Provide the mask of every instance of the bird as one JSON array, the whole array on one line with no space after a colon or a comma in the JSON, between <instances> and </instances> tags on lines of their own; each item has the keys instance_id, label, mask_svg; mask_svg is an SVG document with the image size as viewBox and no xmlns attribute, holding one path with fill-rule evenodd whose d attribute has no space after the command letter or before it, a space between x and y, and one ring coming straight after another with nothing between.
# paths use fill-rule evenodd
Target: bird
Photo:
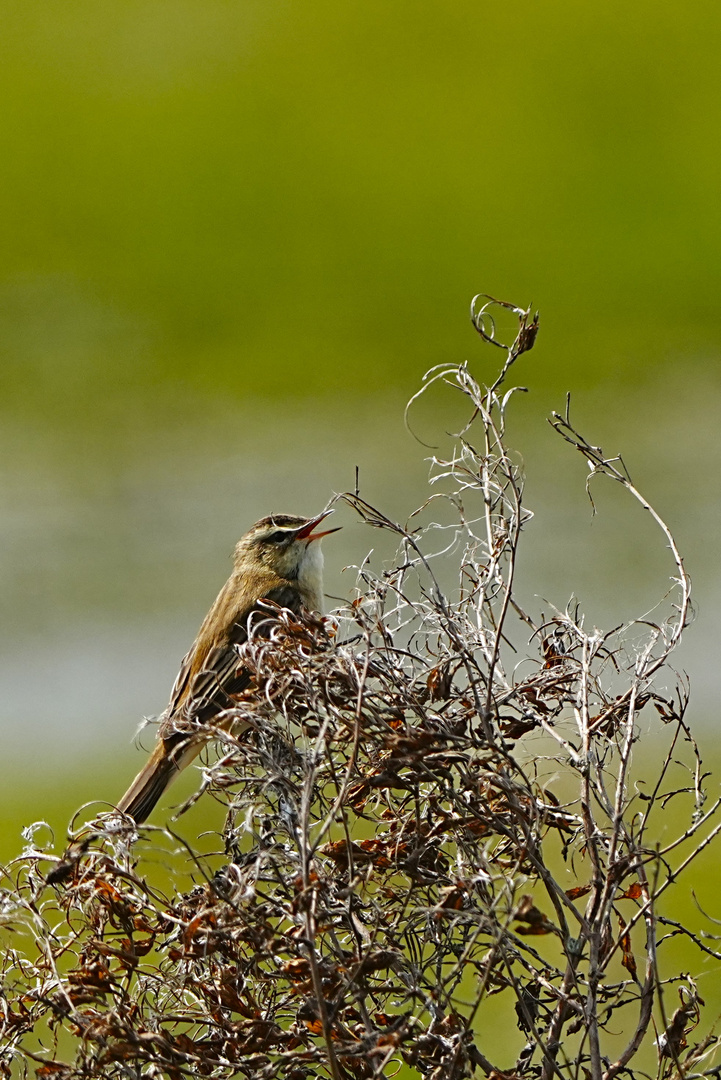
<instances>
[{"instance_id":1,"label":"bird","mask_svg":"<svg viewBox=\"0 0 721 1080\"><path fill-rule=\"evenodd\" d=\"M156 744L148 760L115 807L138 824L145 822L171 781L196 757L209 738L204 726L233 705L235 697L253 684L250 674L243 667L236 647L249 639L250 625L266 637L274 620L271 606L288 609L297 615L307 612L321 612L323 556L319 540L339 529L315 530L333 510L327 510L312 518L277 513L260 519L242 536L235 547L233 571L208 612L188 653L183 659L166 708L159 722Z\"/></svg>"}]
</instances>

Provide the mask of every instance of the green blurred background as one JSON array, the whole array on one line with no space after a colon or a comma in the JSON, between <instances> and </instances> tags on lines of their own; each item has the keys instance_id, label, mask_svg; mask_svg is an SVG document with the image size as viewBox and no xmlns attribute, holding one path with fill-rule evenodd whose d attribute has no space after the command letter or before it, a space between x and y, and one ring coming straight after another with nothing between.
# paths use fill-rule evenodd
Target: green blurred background
<instances>
[{"instance_id":1,"label":"green blurred background","mask_svg":"<svg viewBox=\"0 0 721 1080\"><path fill-rule=\"evenodd\" d=\"M673 526L694 580L699 613L678 661L693 676L695 716L714 753L721 593L717 554L721 219L719 142L721 9L717 3L517 3L236 0L27 0L1 4L0 333L0 597L3 856L18 850L20 824L43 817L62 833L70 812L88 798L117 798L142 759L130 739L140 717L162 711L178 663L225 575L232 542L254 519L270 510L313 511L361 475L361 491L401 518L423 497L427 452L402 429L402 407L429 365L468 360L483 379L498 358L480 345L467 320L468 300L480 290L541 309L543 331L517 378L533 392L518 402L513 435L525 458L533 510L521 567L526 606L564 605L574 591L602 627L643 612L665 592L672 566L662 540L621 493L598 489L599 516L593 520L583 492L584 468L548 429L544 418L572 390L577 418L590 440L624 456L635 479ZM340 571L376 541L345 515L344 532L327 543L329 593L347 596L354 576ZM456 415L446 401L413 414L423 437L435 441Z\"/></svg>"}]
</instances>

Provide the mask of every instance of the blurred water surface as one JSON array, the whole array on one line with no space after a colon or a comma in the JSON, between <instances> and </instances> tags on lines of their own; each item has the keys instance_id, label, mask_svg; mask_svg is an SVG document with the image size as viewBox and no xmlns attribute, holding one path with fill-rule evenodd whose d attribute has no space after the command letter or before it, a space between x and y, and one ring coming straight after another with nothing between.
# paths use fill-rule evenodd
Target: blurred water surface
<instances>
[{"instance_id":1,"label":"blurred water surface","mask_svg":"<svg viewBox=\"0 0 721 1080\"><path fill-rule=\"evenodd\" d=\"M77 768L134 754L128 743L140 718L162 711L179 662L229 569L234 540L258 517L275 510L313 514L336 492L353 489L358 465L362 495L401 521L428 496L428 450L403 428L401 399L384 399L308 401L290 411L257 405L249 412L217 410L210 431L204 423L144 432L134 458L119 471L81 451L73 468L41 455L14 455L12 468L0 474L5 513L0 528L0 585L6 617L1 623L0 716L6 776L51 771L61 759ZM527 474L526 501L535 514L522 535L518 585L519 601L535 614L578 598L590 624L606 629L649 612L666 595L674 568L663 537L646 513L622 490L602 480L594 485L595 517L584 491L585 465L546 425L543 396L530 394L510 408L509 441L522 454ZM719 448L702 434L712 430L718 400L694 388L692 401L648 391L637 397L635 411L642 419L628 427L613 411L614 399L581 398L573 412L590 440L623 455L636 483L671 524L692 574L699 614L674 662L692 675L694 711L699 718L714 719L721 582L714 538L719 533ZM393 553L390 539L363 524L343 505L335 514L344 531L325 540L327 607L353 593L356 565L373 549L376 568ZM422 404L411 416L423 439L438 438L440 455L454 445L444 432L458 428L463 408L440 390L429 407ZM453 588L453 556L439 571Z\"/></svg>"}]
</instances>

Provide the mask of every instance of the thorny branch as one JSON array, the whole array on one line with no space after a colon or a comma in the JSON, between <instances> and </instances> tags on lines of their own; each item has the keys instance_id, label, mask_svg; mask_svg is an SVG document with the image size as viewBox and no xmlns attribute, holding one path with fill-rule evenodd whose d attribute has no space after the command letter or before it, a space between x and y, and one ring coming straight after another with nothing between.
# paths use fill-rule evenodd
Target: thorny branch
<instances>
[{"instance_id":1,"label":"thorny branch","mask_svg":"<svg viewBox=\"0 0 721 1080\"><path fill-rule=\"evenodd\" d=\"M523 476L506 444L506 415L515 388L500 393L515 362L535 344L539 316L487 296L474 298L470 318L482 340L505 351L501 372L488 388L465 365L441 365L427 373L420 395L445 384L461 395L469 415L449 454L431 458L431 496L403 525L353 492L340 496L368 525L396 537L398 556L386 566L363 562L354 599L323 621L282 614L271 638L256 636L239 648L238 662L253 672L253 686L214 730L219 758L203 767L202 789L228 811L217 857L203 856L171 828L141 830L170 867L164 888L149 885L144 868L148 850L118 814L102 815L74 861L48 885L47 871L62 864L37 824L26 831L27 847L3 872L0 917L9 934L0 965L0 1073L65 1079L193 1076L350 1080L399 1075L451 1080L479 1071L492 1080L611 1080L616 1076L700 1077L713 1073L714 1035L688 1046L704 1005L690 977L662 973L658 946L675 934L716 958L700 934L657 910L659 900L717 833L718 800L704 812L706 774L686 717L687 688L662 695L655 682L689 621L689 581L668 526L635 488L619 458L608 458L573 427L568 407L550 423L587 460L591 474L620 484L651 514L672 554L673 575L666 618L610 631L587 630L576 605L545 620L523 610L515 593L515 571L528 521ZM649 784L639 788L632 771L642 709L655 710L669 743ZM677 805L678 831L659 848L653 833L658 812ZM518 323L511 346L498 339L498 315ZM488 1010L495 996L507 1006L501 1038ZM662 992L678 983L681 1007L668 1017ZM184 893L173 876L191 872L197 885ZM677 779L681 754L687 754L687 774Z\"/></svg>"}]
</instances>

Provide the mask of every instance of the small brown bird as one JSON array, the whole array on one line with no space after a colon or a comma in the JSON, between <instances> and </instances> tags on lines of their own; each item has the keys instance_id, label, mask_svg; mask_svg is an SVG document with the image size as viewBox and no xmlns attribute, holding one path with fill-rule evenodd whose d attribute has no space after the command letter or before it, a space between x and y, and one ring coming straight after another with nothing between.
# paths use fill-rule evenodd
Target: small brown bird
<instances>
[{"instance_id":1,"label":"small brown bird","mask_svg":"<svg viewBox=\"0 0 721 1080\"><path fill-rule=\"evenodd\" d=\"M333 511L326 511L313 519L279 514L260 519L239 541L234 551L234 569L202 623L197 638L183 660L158 731L157 744L148 761L119 802L117 808L139 823L144 822L173 778L195 758L207 741L199 727L233 705L233 698L251 684L250 674L241 666L236 646L247 641L251 616L270 622L273 616L258 603L267 600L296 613L322 610L322 577L323 559L319 539L339 529L313 531Z\"/></svg>"}]
</instances>

